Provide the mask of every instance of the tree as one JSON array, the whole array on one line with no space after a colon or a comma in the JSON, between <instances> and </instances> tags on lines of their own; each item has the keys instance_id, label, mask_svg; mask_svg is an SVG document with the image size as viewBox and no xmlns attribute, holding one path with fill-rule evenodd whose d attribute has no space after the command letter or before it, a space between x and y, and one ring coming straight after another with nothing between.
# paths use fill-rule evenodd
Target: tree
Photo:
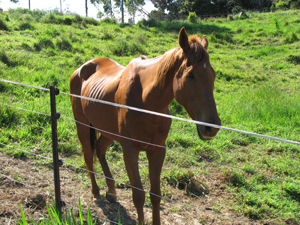
<instances>
[{"instance_id":1,"label":"tree","mask_svg":"<svg viewBox=\"0 0 300 225\"><path fill-rule=\"evenodd\" d=\"M101 3L101 0L90 0L91 4L92 4L96 7L98 6L96 5ZM85 0L85 5L86 17L88 17L88 0Z\"/></svg>"},{"instance_id":2,"label":"tree","mask_svg":"<svg viewBox=\"0 0 300 225\"><path fill-rule=\"evenodd\" d=\"M18 3L20 1L18 0L9 0L14 3ZM30 0L28 0L29 2L29 10L30 8Z\"/></svg>"},{"instance_id":3,"label":"tree","mask_svg":"<svg viewBox=\"0 0 300 225\"><path fill-rule=\"evenodd\" d=\"M214 1L217 3L213 4L212 4L211 0L186 0L182 2L182 4L180 14L182 14L188 16L189 14L189 12L194 12L198 15L196 16L205 16L209 15L218 14L219 12L217 1Z\"/></svg>"},{"instance_id":4,"label":"tree","mask_svg":"<svg viewBox=\"0 0 300 225\"><path fill-rule=\"evenodd\" d=\"M104 12L108 17L109 15L111 19L113 17L113 13L112 2L111 0L102 0Z\"/></svg>"},{"instance_id":5,"label":"tree","mask_svg":"<svg viewBox=\"0 0 300 225\"><path fill-rule=\"evenodd\" d=\"M135 23L135 19L136 11L140 10L140 6L146 5L145 4L144 0L126 0L125 4L127 8L129 15L132 16L132 22Z\"/></svg>"}]
</instances>

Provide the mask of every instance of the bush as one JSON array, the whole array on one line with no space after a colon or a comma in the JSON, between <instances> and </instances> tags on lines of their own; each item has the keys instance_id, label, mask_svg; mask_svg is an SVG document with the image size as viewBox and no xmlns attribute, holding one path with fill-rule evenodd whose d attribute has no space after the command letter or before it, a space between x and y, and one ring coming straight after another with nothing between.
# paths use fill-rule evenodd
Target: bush
<instances>
[{"instance_id":1,"label":"bush","mask_svg":"<svg viewBox=\"0 0 300 225\"><path fill-rule=\"evenodd\" d=\"M290 8L293 9L300 9L300 0L293 0L295 1L291 1L290 4Z\"/></svg>"},{"instance_id":2,"label":"bush","mask_svg":"<svg viewBox=\"0 0 300 225\"><path fill-rule=\"evenodd\" d=\"M296 65L300 65L300 55L289 55L287 59L287 62L288 60L291 64L292 63Z\"/></svg>"},{"instance_id":3,"label":"bush","mask_svg":"<svg viewBox=\"0 0 300 225\"><path fill-rule=\"evenodd\" d=\"M231 21L235 20L234 19L232 15L228 15L227 18L227 20Z\"/></svg>"},{"instance_id":4,"label":"bush","mask_svg":"<svg viewBox=\"0 0 300 225\"><path fill-rule=\"evenodd\" d=\"M105 18L101 20L100 23L105 23L116 24L116 20L115 20L111 18Z\"/></svg>"},{"instance_id":5,"label":"bush","mask_svg":"<svg viewBox=\"0 0 300 225\"><path fill-rule=\"evenodd\" d=\"M87 17L86 17L82 20L87 24L94 25L95 26L99 25L99 23L96 19Z\"/></svg>"},{"instance_id":6,"label":"bush","mask_svg":"<svg viewBox=\"0 0 300 225\"><path fill-rule=\"evenodd\" d=\"M10 61L8 57L5 52L1 50L0 53L0 61L7 65L11 64L10 63Z\"/></svg>"},{"instance_id":7,"label":"bush","mask_svg":"<svg viewBox=\"0 0 300 225\"><path fill-rule=\"evenodd\" d=\"M139 54L145 54L145 51L144 46L139 43L139 42L135 40L131 40L129 41L124 38L120 38L114 42L118 44L115 44L111 45L110 50L111 48L112 53L117 56L127 56Z\"/></svg>"},{"instance_id":8,"label":"bush","mask_svg":"<svg viewBox=\"0 0 300 225\"><path fill-rule=\"evenodd\" d=\"M189 12L189 17L188 15L187 21L193 23L197 23L198 19L198 17L195 12Z\"/></svg>"},{"instance_id":9,"label":"bush","mask_svg":"<svg viewBox=\"0 0 300 225\"><path fill-rule=\"evenodd\" d=\"M7 12L6 11L4 18L8 23L10 21L9 17L9 13Z\"/></svg>"},{"instance_id":10,"label":"bush","mask_svg":"<svg viewBox=\"0 0 300 225\"><path fill-rule=\"evenodd\" d=\"M284 9L288 8L288 6L286 2L282 0L280 0L277 4L276 2L276 6L275 4L276 9Z\"/></svg>"},{"instance_id":11,"label":"bush","mask_svg":"<svg viewBox=\"0 0 300 225\"><path fill-rule=\"evenodd\" d=\"M64 39L58 39L56 43L56 46L61 50L71 51L72 50L72 46L68 39L62 38Z\"/></svg>"},{"instance_id":12,"label":"bush","mask_svg":"<svg viewBox=\"0 0 300 225\"><path fill-rule=\"evenodd\" d=\"M32 51L32 50L31 46L26 43L22 43L21 45L21 49L22 48L27 51Z\"/></svg>"},{"instance_id":13,"label":"bush","mask_svg":"<svg viewBox=\"0 0 300 225\"><path fill-rule=\"evenodd\" d=\"M157 25L157 21L153 18L151 18L147 20L143 18L142 20L138 22L138 26L142 26L140 25L151 27L155 27Z\"/></svg>"},{"instance_id":14,"label":"bush","mask_svg":"<svg viewBox=\"0 0 300 225\"><path fill-rule=\"evenodd\" d=\"M41 38L38 42L34 44L34 47L36 51L40 51L44 48L54 48L54 45L51 39L46 37L42 37L44 38Z\"/></svg>"},{"instance_id":15,"label":"bush","mask_svg":"<svg viewBox=\"0 0 300 225\"><path fill-rule=\"evenodd\" d=\"M35 29L34 28L33 24L32 26L30 22L22 22L19 26L19 30L28 30L26 29L31 30Z\"/></svg>"},{"instance_id":16,"label":"bush","mask_svg":"<svg viewBox=\"0 0 300 225\"><path fill-rule=\"evenodd\" d=\"M73 20L74 22L79 24L82 23L83 19L80 15L76 14L75 13Z\"/></svg>"},{"instance_id":17,"label":"bush","mask_svg":"<svg viewBox=\"0 0 300 225\"><path fill-rule=\"evenodd\" d=\"M63 19L63 24L68 25L72 25L73 19L69 16L64 16Z\"/></svg>"},{"instance_id":18,"label":"bush","mask_svg":"<svg viewBox=\"0 0 300 225\"><path fill-rule=\"evenodd\" d=\"M5 108L1 106L0 115L0 122L3 127L5 126L9 126L10 125L18 120L18 114L15 112L16 111L10 108Z\"/></svg>"},{"instance_id":19,"label":"bush","mask_svg":"<svg viewBox=\"0 0 300 225\"><path fill-rule=\"evenodd\" d=\"M285 42L288 43L293 43L298 41L299 40L297 36L293 31L292 33L288 35L289 36L285 38Z\"/></svg>"},{"instance_id":20,"label":"bush","mask_svg":"<svg viewBox=\"0 0 300 225\"><path fill-rule=\"evenodd\" d=\"M276 10L275 4L274 6L273 4L270 8L270 11L273 12Z\"/></svg>"},{"instance_id":21,"label":"bush","mask_svg":"<svg viewBox=\"0 0 300 225\"><path fill-rule=\"evenodd\" d=\"M9 30L5 22L6 21L3 21L0 17L0 30L3 30L8 31Z\"/></svg>"}]
</instances>

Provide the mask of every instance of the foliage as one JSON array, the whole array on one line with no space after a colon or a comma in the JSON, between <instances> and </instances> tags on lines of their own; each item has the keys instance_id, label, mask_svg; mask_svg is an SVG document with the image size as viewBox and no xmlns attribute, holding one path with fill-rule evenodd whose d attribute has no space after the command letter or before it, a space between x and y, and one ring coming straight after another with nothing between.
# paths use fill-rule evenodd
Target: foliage
<instances>
[{"instance_id":1,"label":"foliage","mask_svg":"<svg viewBox=\"0 0 300 225\"><path fill-rule=\"evenodd\" d=\"M76 224L84 225L82 224L91 225L95 225L97 224L97 220L96 218L93 222L93 216L92 218L90 207L88 207L86 221L83 221L83 213L81 201L79 196L79 208L78 206L79 211L79 220L77 217L74 213L72 209L68 209L64 218L60 218L58 211L56 210L55 203L54 199L52 197L52 202L53 206L48 206L50 205L46 204L48 214L48 218L45 217L45 215L40 219L38 223L35 221L31 219L31 223L35 225L39 224L54 225L61 224L65 224L72 225L70 224L78 225ZM21 202L20 204L21 216L21 221L20 219L16 217L18 221L19 225L26 225L28 224L28 220L25 215L22 206Z\"/></svg>"},{"instance_id":2,"label":"foliage","mask_svg":"<svg viewBox=\"0 0 300 225\"><path fill-rule=\"evenodd\" d=\"M287 9L288 7L287 3L285 1L281 0L275 4L276 9Z\"/></svg>"},{"instance_id":3,"label":"foliage","mask_svg":"<svg viewBox=\"0 0 300 225\"><path fill-rule=\"evenodd\" d=\"M291 9L300 9L300 0L290 0L290 5Z\"/></svg>"},{"instance_id":4,"label":"foliage","mask_svg":"<svg viewBox=\"0 0 300 225\"><path fill-rule=\"evenodd\" d=\"M0 17L0 30L4 30L8 31L9 30L7 25L4 20Z\"/></svg>"},{"instance_id":5,"label":"foliage","mask_svg":"<svg viewBox=\"0 0 300 225\"><path fill-rule=\"evenodd\" d=\"M151 18L147 20L143 18L142 20L138 22L139 27L141 25L142 25L150 27L155 27L157 25L157 21L153 18Z\"/></svg>"},{"instance_id":6,"label":"foliage","mask_svg":"<svg viewBox=\"0 0 300 225\"><path fill-rule=\"evenodd\" d=\"M300 55L288 55L287 60L292 63L296 65L300 65Z\"/></svg>"},{"instance_id":7,"label":"foliage","mask_svg":"<svg viewBox=\"0 0 300 225\"><path fill-rule=\"evenodd\" d=\"M195 12L189 12L189 17L188 15L187 21L193 23L197 23L198 19L198 17Z\"/></svg>"}]
</instances>

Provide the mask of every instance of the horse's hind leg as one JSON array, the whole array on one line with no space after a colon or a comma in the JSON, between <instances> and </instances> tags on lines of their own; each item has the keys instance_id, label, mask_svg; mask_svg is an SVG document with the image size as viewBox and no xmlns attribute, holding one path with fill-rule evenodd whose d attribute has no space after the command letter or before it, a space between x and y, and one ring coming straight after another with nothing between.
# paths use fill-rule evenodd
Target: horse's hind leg
<instances>
[{"instance_id":1,"label":"horse's hind leg","mask_svg":"<svg viewBox=\"0 0 300 225\"><path fill-rule=\"evenodd\" d=\"M76 123L77 127L77 131L78 137L80 141L82 146L82 150L84 154L84 157L87 168L87 170L92 171L93 171L93 150L91 146L90 139L90 127L86 126L82 124ZM94 198L98 199L100 198L99 189L99 188L96 182L94 173L93 172L89 172L89 174L91 181L92 188L91 189ZM86 119L82 119L82 117L80 121L81 121L85 124L89 124L89 123Z\"/></svg>"},{"instance_id":2,"label":"horse's hind leg","mask_svg":"<svg viewBox=\"0 0 300 225\"><path fill-rule=\"evenodd\" d=\"M116 198L115 182L113 179L112 175L109 168L105 157L107 149L107 148L112 142L112 140L107 138L102 135L101 135L99 139L97 140L96 145L96 150L97 156L101 165L106 178L106 182L108 187L108 192L107 190L106 196L107 200L111 202L116 202L117 196Z\"/></svg>"}]
</instances>

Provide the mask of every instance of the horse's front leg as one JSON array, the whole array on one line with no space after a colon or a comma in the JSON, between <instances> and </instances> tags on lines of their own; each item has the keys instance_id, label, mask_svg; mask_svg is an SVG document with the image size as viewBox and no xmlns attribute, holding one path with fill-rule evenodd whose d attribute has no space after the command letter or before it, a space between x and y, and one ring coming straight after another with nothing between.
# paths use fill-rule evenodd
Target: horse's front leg
<instances>
[{"instance_id":1,"label":"horse's front leg","mask_svg":"<svg viewBox=\"0 0 300 225\"><path fill-rule=\"evenodd\" d=\"M161 196L160 185L160 179L161 171L165 156L166 152L166 148L156 148L148 151L147 152L147 156L149 163L149 172L150 178L151 188L150 192L154 194L155 195L150 195L152 206L152 213L153 225L159 225L160 223L160 204L161 198L157 196Z\"/></svg>"},{"instance_id":2,"label":"horse's front leg","mask_svg":"<svg viewBox=\"0 0 300 225\"><path fill-rule=\"evenodd\" d=\"M131 144L130 144L126 146L122 145L123 149L124 159L127 171L129 177L130 183L133 187L132 186L133 201L138 213L138 224L140 225L144 224L144 213L143 208L145 200L145 192L141 190L143 190L138 167L138 163L139 151L134 148Z\"/></svg>"}]
</instances>

